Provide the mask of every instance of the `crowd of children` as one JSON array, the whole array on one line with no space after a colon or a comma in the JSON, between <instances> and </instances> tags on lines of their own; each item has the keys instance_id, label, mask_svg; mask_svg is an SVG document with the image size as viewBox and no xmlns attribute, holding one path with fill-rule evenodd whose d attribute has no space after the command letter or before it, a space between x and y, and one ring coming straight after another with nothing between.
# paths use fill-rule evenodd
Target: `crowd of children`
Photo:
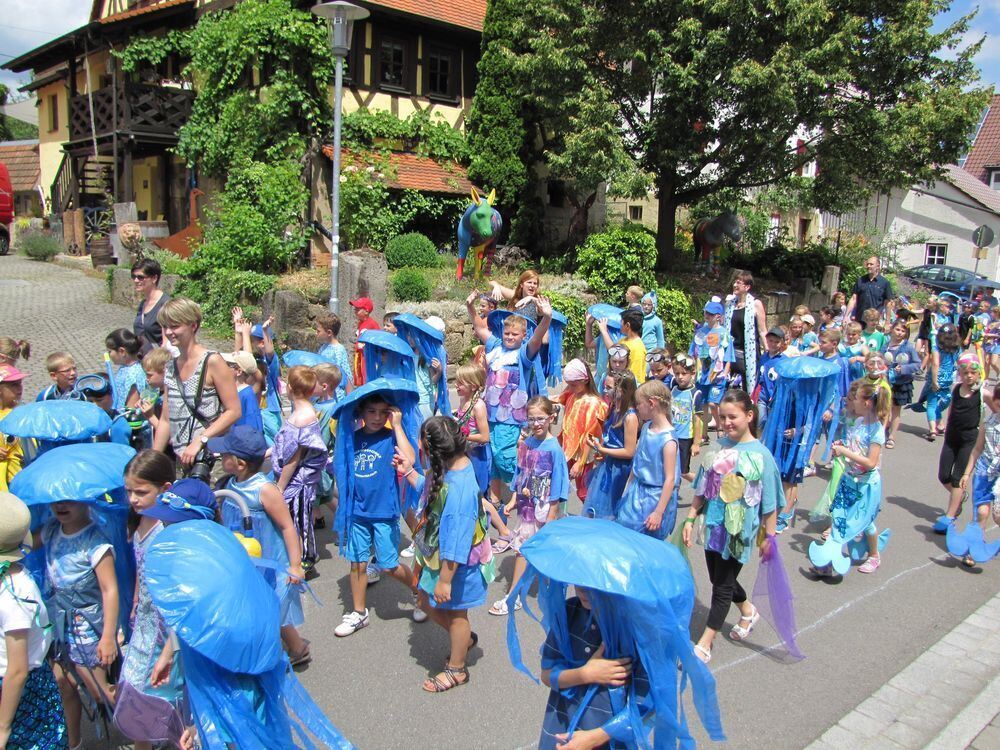
<instances>
[{"instance_id":1,"label":"crowd of children","mask_svg":"<svg viewBox=\"0 0 1000 750\"><path fill-rule=\"evenodd\" d=\"M290 669L311 661L300 598L320 559L314 530L326 524L322 505L334 508L340 553L350 562L350 600L335 634L346 638L371 624L366 588L387 575L411 591L414 621L432 620L449 634L450 652L442 670L422 683L428 693L444 692L470 682L466 655L478 641L468 611L485 605L499 555L512 550L515 560L506 595L490 604L489 615L506 616L521 608L542 530L565 516L582 516L686 549L701 541L713 592L704 632L689 651L706 664L733 603L740 612L731 639L747 640L762 615L738 579L756 546L764 560L774 560L778 536L795 522L799 486L831 458L829 487L810 517L824 528L808 551L817 578L877 570L888 534L875 526L882 499L880 456L897 444L902 409L926 410L929 441L944 436L938 477L949 496L935 527L967 566L982 563L998 551L983 536L990 512L1000 515L994 487L1000 477L1000 423L988 374L1000 370L1000 314L985 301L965 319L953 316L947 300L934 300L923 315L914 347L907 315L883 320L879 310L861 311L863 324L846 319L842 294L816 313L802 306L763 337L751 394L743 390L722 298L711 298L685 352L665 340L655 293L630 286L622 309L597 304L587 315L585 340L598 365L574 356L562 365L562 318L541 292L537 274L526 272L513 291L495 284L490 294L471 293L465 303L480 348L471 362L452 369L457 400L452 407L443 320L388 312L377 326L372 299L351 299L357 329L345 347L338 315L324 312L315 319L314 363L282 367L270 319L254 325L238 307L233 310L234 346L211 384L228 373L238 395L238 413L228 432L198 438L224 405L185 427L176 456L155 439L170 387L199 404L212 354L201 354L193 374L182 380L174 351L164 346L147 350L128 328L108 333L106 372L81 375L68 352L50 353L44 363L51 379L35 402L95 402L111 423L110 440L133 447L119 486L132 512L126 541L91 497L60 498L27 511L11 493L39 458L72 442L45 435L0 437L0 666L3 671L0 738L29 738L41 747L79 747L85 703L135 731L135 701L154 698L182 723L174 740L188 748L197 734L206 747L239 747L242 709L228 712L192 682L201 674L241 672L221 656L200 651L189 630L174 622L165 564L167 527L212 520L258 544L259 570L275 596L270 669ZM0 421L18 410L26 377L16 365L31 354L28 343L0 337ZM571 683L619 685L631 672L626 660L602 659ZM172 316L188 302L175 298L159 312L168 339L180 324ZM44 562L33 567L18 552L29 527ZM546 642L546 664L571 663L559 643ZM961 533L956 524L970 492L974 527ZM206 473L177 480L175 459L186 470L204 460ZM134 587L119 576L124 556L136 574ZM545 674L554 689L568 685L566 672ZM141 749L166 737L133 736ZM586 589L578 589L580 613L590 610ZM914 404L914 383L923 373L924 391ZM683 488L691 488L690 505L680 510ZM206 531L205 544L228 547Z\"/></svg>"}]
</instances>

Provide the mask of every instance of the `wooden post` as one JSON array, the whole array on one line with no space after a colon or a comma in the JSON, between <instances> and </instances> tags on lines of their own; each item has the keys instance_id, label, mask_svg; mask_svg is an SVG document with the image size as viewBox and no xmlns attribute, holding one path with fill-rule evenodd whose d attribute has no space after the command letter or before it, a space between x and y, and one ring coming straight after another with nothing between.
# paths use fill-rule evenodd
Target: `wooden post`
<instances>
[{"instance_id":1,"label":"wooden post","mask_svg":"<svg viewBox=\"0 0 1000 750\"><path fill-rule=\"evenodd\" d=\"M130 202L134 200L133 185L133 169L132 146L131 142L125 144L124 149L123 186L123 202Z\"/></svg>"}]
</instances>

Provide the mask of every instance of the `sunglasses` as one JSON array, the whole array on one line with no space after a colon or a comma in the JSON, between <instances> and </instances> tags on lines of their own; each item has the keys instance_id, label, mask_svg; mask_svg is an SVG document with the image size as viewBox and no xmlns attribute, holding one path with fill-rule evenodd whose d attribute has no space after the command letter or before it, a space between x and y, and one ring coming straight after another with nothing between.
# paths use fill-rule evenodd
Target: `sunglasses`
<instances>
[{"instance_id":1,"label":"sunglasses","mask_svg":"<svg viewBox=\"0 0 1000 750\"><path fill-rule=\"evenodd\" d=\"M139 281L144 280L149 278L151 277L141 274L132 274L130 278L134 281Z\"/></svg>"}]
</instances>

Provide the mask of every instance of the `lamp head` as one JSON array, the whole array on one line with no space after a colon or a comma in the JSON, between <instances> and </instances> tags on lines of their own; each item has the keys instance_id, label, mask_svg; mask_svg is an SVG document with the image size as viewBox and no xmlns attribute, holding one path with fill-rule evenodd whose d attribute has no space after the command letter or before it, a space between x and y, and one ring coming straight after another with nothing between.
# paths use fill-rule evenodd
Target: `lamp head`
<instances>
[{"instance_id":1,"label":"lamp head","mask_svg":"<svg viewBox=\"0 0 1000 750\"><path fill-rule=\"evenodd\" d=\"M335 0L331 2L320 3L312 7L310 12L331 22L331 44L335 55L346 56L350 47L354 22L369 17L370 12L366 9L342 0Z\"/></svg>"}]
</instances>

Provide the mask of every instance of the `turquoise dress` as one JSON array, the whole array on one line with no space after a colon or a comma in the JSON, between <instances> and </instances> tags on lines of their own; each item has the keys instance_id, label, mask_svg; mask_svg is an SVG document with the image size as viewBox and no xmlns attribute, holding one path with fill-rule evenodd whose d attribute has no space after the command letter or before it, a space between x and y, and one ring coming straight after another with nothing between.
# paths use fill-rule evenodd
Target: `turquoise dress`
<instances>
[{"instance_id":1,"label":"turquoise dress","mask_svg":"<svg viewBox=\"0 0 1000 750\"><path fill-rule=\"evenodd\" d=\"M596 466L589 478L587 495L582 515L594 518L614 519L623 494L632 464L632 460L605 456ZM629 414L635 414L635 409L629 409L619 425L615 426L618 419L616 414L609 415L603 426L603 442L606 447L617 449L625 448L625 421Z\"/></svg>"},{"instance_id":2,"label":"turquoise dress","mask_svg":"<svg viewBox=\"0 0 1000 750\"><path fill-rule=\"evenodd\" d=\"M260 500L261 489L268 484L273 484L265 474L259 472L241 483L231 478L224 487L239 494L248 506L251 520L253 537L260 542L262 550L262 559L277 563L277 570L262 569L265 578L275 591L281 603L281 625L301 626L304 622L299 585L289 585L286 571L289 567L289 558L282 536L266 512ZM237 504L230 499L224 498L221 507L222 524L233 531L243 533L243 515Z\"/></svg>"},{"instance_id":3,"label":"turquoise dress","mask_svg":"<svg viewBox=\"0 0 1000 750\"><path fill-rule=\"evenodd\" d=\"M695 480L695 494L704 497L705 533L705 549L721 555L723 559L734 559L743 564L747 563L756 540L762 516L775 511L779 498L784 499L779 469L770 451L758 440L736 443L727 438L722 438L703 456L703 464Z\"/></svg>"},{"instance_id":4,"label":"turquoise dress","mask_svg":"<svg viewBox=\"0 0 1000 750\"><path fill-rule=\"evenodd\" d=\"M664 512L659 531L651 532L645 528L645 520L658 504L666 478L663 451L667 441L677 441L672 429L653 433L648 422L642 427L632 465L633 479L626 489L617 510L616 521L629 528L662 539L672 532L676 518L680 472L678 451L674 471L674 485L671 498Z\"/></svg>"}]
</instances>

